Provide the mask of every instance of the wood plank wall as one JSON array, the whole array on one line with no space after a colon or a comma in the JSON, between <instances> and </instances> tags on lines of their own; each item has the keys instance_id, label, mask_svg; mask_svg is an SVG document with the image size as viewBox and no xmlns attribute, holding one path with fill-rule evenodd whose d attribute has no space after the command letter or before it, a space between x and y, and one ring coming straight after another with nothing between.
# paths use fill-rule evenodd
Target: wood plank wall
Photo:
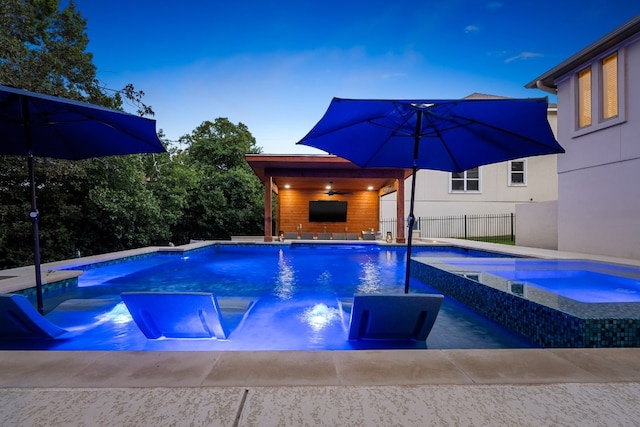
<instances>
[{"instance_id":1,"label":"wood plank wall","mask_svg":"<svg viewBox=\"0 0 640 427\"><path fill-rule=\"evenodd\" d=\"M351 194L330 196L322 192L287 189L281 189L277 199L277 224L275 237L280 231L287 232L295 232L301 223L303 232L313 232L316 236L318 232L339 233L360 233L372 229L377 231L379 227L379 214L380 210L378 193L374 191L356 191ZM309 222L309 200L326 200L347 201L347 222Z\"/></svg>"}]
</instances>

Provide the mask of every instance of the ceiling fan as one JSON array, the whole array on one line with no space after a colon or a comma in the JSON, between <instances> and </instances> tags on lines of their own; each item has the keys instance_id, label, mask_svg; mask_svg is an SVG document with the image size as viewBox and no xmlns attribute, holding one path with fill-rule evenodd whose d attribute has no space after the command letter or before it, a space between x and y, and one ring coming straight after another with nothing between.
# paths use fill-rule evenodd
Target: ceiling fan
<instances>
[{"instance_id":1,"label":"ceiling fan","mask_svg":"<svg viewBox=\"0 0 640 427\"><path fill-rule=\"evenodd\" d=\"M351 192L346 191L342 191L334 190L333 187L333 183L334 182L330 181L328 187L327 185L327 189L328 191L324 193L330 196L337 195L342 195L351 194Z\"/></svg>"}]
</instances>

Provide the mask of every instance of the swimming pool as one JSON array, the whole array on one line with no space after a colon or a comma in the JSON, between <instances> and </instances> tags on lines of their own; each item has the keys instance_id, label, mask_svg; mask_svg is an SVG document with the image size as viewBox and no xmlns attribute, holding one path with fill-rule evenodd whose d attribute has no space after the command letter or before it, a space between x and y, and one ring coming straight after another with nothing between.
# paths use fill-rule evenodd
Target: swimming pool
<instances>
[{"instance_id":1,"label":"swimming pool","mask_svg":"<svg viewBox=\"0 0 640 427\"><path fill-rule=\"evenodd\" d=\"M545 347L640 347L640 271L637 267L582 260L566 260L511 258L447 258L419 257L413 259L414 274L441 292L452 297L505 326L519 332Z\"/></svg>"},{"instance_id":2,"label":"swimming pool","mask_svg":"<svg viewBox=\"0 0 640 427\"><path fill-rule=\"evenodd\" d=\"M334 350L358 348L347 340L348 314L341 307L356 293L403 293L406 248L399 246L339 244L335 245L320 244L262 245L217 244L203 249L188 252L162 253L132 259L125 262L87 265L69 265L64 268L84 270L76 285L48 291L45 296L45 310L49 319L60 326L68 328L81 324L92 326L72 339L41 343L29 343L27 348L45 348L55 350ZM251 307L247 314L235 312L221 314L231 333L229 340L147 340L131 319L118 295L127 291L188 291L211 292L222 302L245 302ZM538 346L531 341L493 322L451 299L446 298L427 343L428 348L529 348ZM496 254L450 247L416 247L413 254L434 257L492 257ZM70 299L76 301L99 300L110 304L108 311L97 316L89 310L82 317L82 310L61 310L59 304ZM411 280L411 291L422 293L438 292L418 280ZM0 343L1 348L25 348L25 343Z\"/></svg>"}]
</instances>

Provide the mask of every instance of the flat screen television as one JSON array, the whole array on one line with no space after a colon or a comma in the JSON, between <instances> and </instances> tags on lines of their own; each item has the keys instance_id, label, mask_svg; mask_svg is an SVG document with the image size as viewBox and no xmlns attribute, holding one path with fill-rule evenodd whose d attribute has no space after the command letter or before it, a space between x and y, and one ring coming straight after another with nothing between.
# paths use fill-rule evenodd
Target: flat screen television
<instances>
[{"instance_id":1,"label":"flat screen television","mask_svg":"<svg viewBox=\"0 0 640 427\"><path fill-rule=\"evenodd\" d=\"M347 201L336 201L320 200L318 201L309 201L309 222L347 222Z\"/></svg>"}]
</instances>

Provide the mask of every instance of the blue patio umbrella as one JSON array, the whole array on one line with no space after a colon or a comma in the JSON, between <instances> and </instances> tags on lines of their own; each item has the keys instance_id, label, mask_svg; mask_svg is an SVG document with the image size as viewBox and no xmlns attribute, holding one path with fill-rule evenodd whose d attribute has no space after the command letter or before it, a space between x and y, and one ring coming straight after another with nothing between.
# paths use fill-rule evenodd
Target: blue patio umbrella
<instances>
[{"instance_id":1,"label":"blue patio umbrella","mask_svg":"<svg viewBox=\"0 0 640 427\"><path fill-rule=\"evenodd\" d=\"M74 160L105 156L141 153L160 153L166 151L156 134L155 121L118 111L86 103L54 96L50 96L0 85L0 154L26 156L29 168L31 196L31 217L33 226L35 275L36 279L37 308L42 314L43 310L38 221L33 160L35 156Z\"/></svg>"},{"instance_id":2,"label":"blue patio umbrella","mask_svg":"<svg viewBox=\"0 0 640 427\"><path fill-rule=\"evenodd\" d=\"M348 99L334 98L324 116L298 144L314 147L346 159L363 168L376 167L413 168L410 210L408 219L407 260L405 279L405 294L409 289L409 274L414 216L415 182L417 169L428 169L460 173L478 166L510 160L540 155L563 153L563 149L556 140L547 120L547 98L519 99L389 100Z\"/></svg>"}]
</instances>

